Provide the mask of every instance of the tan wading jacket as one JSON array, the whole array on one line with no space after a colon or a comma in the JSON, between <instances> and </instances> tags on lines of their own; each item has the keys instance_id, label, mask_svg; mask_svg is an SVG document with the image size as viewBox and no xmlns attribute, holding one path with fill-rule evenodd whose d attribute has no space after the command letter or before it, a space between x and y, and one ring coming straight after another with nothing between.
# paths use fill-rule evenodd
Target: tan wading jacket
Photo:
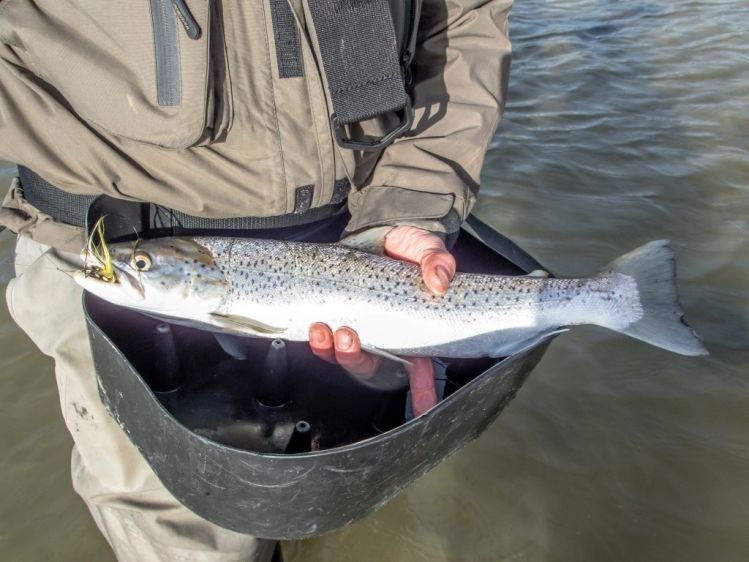
<instances>
[{"instance_id":1,"label":"tan wading jacket","mask_svg":"<svg viewBox=\"0 0 749 562\"><path fill-rule=\"evenodd\" d=\"M331 104L311 21L307 0L185 0L202 33L198 39L189 38L186 28L178 24L177 56L178 104L160 105L158 97L153 10L164 10L162 17L174 17L173 0L0 0L0 159L25 165L54 185L77 194L104 194L123 199L148 201L204 217L277 216L342 201L348 190L351 232L382 224L410 224L443 233L456 230L475 202L484 153L498 122L506 95L510 56L506 22L512 0L423 0L413 67L415 120L410 132L382 151L367 153L338 148L330 128ZM83 245L82 232L37 212L12 188L0 212L0 223L43 242L78 252ZM296 29L295 58L288 58L289 42L276 27L285 8ZM366 133L385 126L377 118L363 125Z\"/></svg>"}]
</instances>

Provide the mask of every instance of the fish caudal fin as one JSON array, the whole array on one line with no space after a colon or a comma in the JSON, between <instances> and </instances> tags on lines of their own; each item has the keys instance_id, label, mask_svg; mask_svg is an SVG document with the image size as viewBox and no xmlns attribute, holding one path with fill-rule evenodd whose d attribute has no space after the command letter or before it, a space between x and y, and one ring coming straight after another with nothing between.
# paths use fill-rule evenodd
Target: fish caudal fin
<instances>
[{"instance_id":1,"label":"fish caudal fin","mask_svg":"<svg viewBox=\"0 0 749 562\"><path fill-rule=\"evenodd\" d=\"M618 327L613 329L619 332L628 335L664 349L687 356L707 355L708 351L704 347L700 338L684 321L684 313L678 301L675 280L675 261L673 251L665 239L648 243L622 256L611 263L602 274L620 273L635 279L643 312L642 317L625 328Z\"/></svg>"}]
</instances>

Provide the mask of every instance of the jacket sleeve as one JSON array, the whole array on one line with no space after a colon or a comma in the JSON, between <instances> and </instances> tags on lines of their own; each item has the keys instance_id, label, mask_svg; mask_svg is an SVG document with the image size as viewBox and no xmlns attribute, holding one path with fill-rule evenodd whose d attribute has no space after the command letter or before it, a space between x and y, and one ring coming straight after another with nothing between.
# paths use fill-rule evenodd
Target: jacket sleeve
<instances>
[{"instance_id":1,"label":"jacket sleeve","mask_svg":"<svg viewBox=\"0 0 749 562\"><path fill-rule=\"evenodd\" d=\"M346 231L352 232L379 225L407 224L444 234L455 232L470 213L479 189L479 178L485 152L499 121L506 97L511 55L507 18L512 4L511 0L423 0L417 47L412 67L414 79L414 124L410 132L385 149L371 175L349 195L349 207L352 217Z\"/></svg>"}]
</instances>

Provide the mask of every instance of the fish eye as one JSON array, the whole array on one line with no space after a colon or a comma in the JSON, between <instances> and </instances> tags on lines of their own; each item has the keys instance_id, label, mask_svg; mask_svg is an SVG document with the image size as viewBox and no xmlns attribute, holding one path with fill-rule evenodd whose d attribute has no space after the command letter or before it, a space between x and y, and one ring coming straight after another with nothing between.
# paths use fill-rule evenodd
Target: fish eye
<instances>
[{"instance_id":1,"label":"fish eye","mask_svg":"<svg viewBox=\"0 0 749 562\"><path fill-rule=\"evenodd\" d=\"M146 252L138 251L134 253L132 260L132 265L136 270L144 272L150 270L153 264L150 256Z\"/></svg>"}]
</instances>

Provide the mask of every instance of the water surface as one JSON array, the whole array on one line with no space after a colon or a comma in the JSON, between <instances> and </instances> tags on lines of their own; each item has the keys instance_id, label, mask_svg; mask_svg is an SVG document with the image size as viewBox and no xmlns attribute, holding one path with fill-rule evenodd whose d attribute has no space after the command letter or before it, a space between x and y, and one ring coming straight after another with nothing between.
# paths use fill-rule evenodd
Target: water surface
<instances>
[{"instance_id":1,"label":"water surface","mask_svg":"<svg viewBox=\"0 0 749 562\"><path fill-rule=\"evenodd\" d=\"M685 1L518 0L512 15L514 58L508 111L487 157L477 215L517 241L558 275L590 274L616 256L654 238L670 238L677 254L682 301L692 325L704 335L711 357L683 358L600 329L584 328L558 338L514 402L479 440L469 445L377 513L349 527L323 537L287 545L287 559L296 562L533 561L628 560L743 561L749 559L749 223L749 48L744 37L749 26L749 4L742 0ZM61 423L51 363L37 352L4 315L0 320L0 347L3 351L0 393L0 484L5 492L0 509L0 560L112 560L111 555L70 487L68 472L69 439Z\"/></svg>"}]
</instances>

